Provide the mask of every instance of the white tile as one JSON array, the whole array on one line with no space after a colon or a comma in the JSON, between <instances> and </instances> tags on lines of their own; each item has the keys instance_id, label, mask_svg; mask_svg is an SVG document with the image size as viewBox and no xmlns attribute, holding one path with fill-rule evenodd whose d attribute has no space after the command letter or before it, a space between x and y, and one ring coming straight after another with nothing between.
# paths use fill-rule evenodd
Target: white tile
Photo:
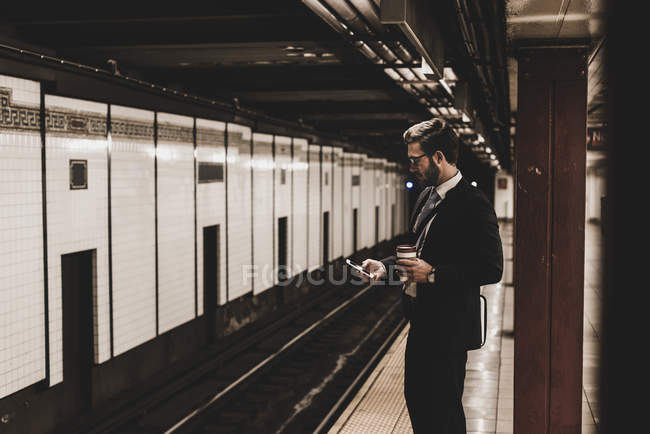
<instances>
[{"instance_id":1,"label":"white tile","mask_svg":"<svg viewBox=\"0 0 650 434\"><path fill-rule=\"evenodd\" d=\"M48 273L50 352L50 385L60 382L63 376L62 327L61 255L87 250L95 250L95 275L93 292L94 362L100 363L110 358L110 321L108 279L108 172L106 128L107 105L69 98L46 95L46 158ZM88 169L87 189L70 190L70 159L86 160Z\"/></svg>"},{"instance_id":2,"label":"white tile","mask_svg":"<svg viewBox=\"0 0 650 434\"><path fill-rule=\"evenodd\" d=\"M156 333L155 245L155 181L154 112L111 105L111 215L112 221L113 327L114 355L118 355L155 337Z\"/></svg>"},{"instance_id":3,"label":"white tile","mask_svg":"<svg viewBox=\"0 0 650 434\"><path fill-rule=\"evenodd\" d=\"M203 279L204 260L203 249L203 227L219 225L218 243L218 261L219 277L217 297L217 303L221 305L226 303L227 299L226 272L226 178L225 127L225 123L211 120L196 119L197 131L197 161L224 164L224 181L220 182L202 183L197 184L197 241L198 311L199 315L203 314L204 298L205 291Z\"/></svg>"},{"instance_id":4,"label":"white tile","mask_svg":"<svg viewBox=\"0 0 650 434\"><path fill-rule=\"evenodd\" d=\"M344 230L343 220L344 216L343 207L344 200L343 187L343 148L332 147L332 187L333 191L332 204L332 221L331 230L333 238L332 241L332 253L334 259L343 256Z\"/></svg>"},{"instance_id":5,"label":"white tile","mask_svg":"<svg viewBox=\"0 0 650 434\"><path fill-rule=\"evenodd\" d=\"M278 271L279 245L278 222L280 218L287 217L287 264L290 269L292 265L292 248L293 244L291 228L293 224L291 187L292 183L291 156L291 137L281 136L275 136L275 173L274 177L275 193L275 245L274 249L275 253L274 276L275 283L278 283L277 277ZM288 276L293 276L292 270L288 269ZM284 184L282 174L284 170Z\"/></svg>"},{"instance_id":6,"label":"white tile","mask_svg":"<svg viewBox=\"0 0 650 434\"><path fill-rule=\"evenodd\" d=\"M308 254L309 260L309 269L310 271L322 265L321 224L320 206L321 196L321 176L320 145L309 145L309 218L308 222L309 250Z\"/></svg>"},{"instance_id":7,"label":"white tile","mask_svg":"<svg viewBox=\"0 0 650 434\"><path fill-rule=\"evenodd\" d=\"M333 254L333 241L334 237L333 228L333 216L332 205L333 199L332 195L333 191L333 175L332 152L332 147L326 146L322 146L321 171L321 213L323 220L325 217L325 212L329 212L329 220L328 224L329 232L329 236L327 240L324 239L324 222L321 223L320 236L322 244L321 249L327 242L329 251L328 261L332 261L335 257Z\"/></svg>"},{"instance_id":8,"label":"white tile","mask_svg":"<svg viewBox=\"0 0 650 434\"><path fill-rule=\"evenodd\" d=\"M253 266L254 277L253 281L255 294L260 293L274 285L273 269L274 253L274 241L273 237L274 231L274 223L273 214L274 210L273 193L274 188L273 169L273 155L272 151L273 141L272 135L254 133L253 138L254 150L252 167L253 173Z\"/></svg>"},{"instance_id":9,"label":"white tile","mask_svg":"<svg viewBox=\"0 0 650 434\"><path fill-rule=\"evenodd\" d=\"M293 235L292 233L293 244L292 248L293 254L293 274L300 273L308 268L308 208L309 204L308 187L308 144L306 139L294 138L293 147L293 161L292 168L293 190Z\"/></svg>"},{"instance_id":10,"label":"white tile","mask_svg":"<svg viewBox=\"0 0 650 434\"><path fill-rule=\"evenodd\" d=\"M36 115L40 106L40 88L38 83L0 75L0 94L3 110L10 110L10 117L0 117L0 398L15 392L45 378L44 269L43 253L41 141Z\"/></svg>"},{"instance_id":11,"label":"white tile","mask_svg":"<svg viewBox=\"0 0 650 434\"><path fill-rule=\"evenodd\" d=\"M233 300L247 293L252 291L252 280L249 276L253 262L251 246L252 240L251 225L252 219L251 196L251 142L252 134L250 128L240 125L228 123L227 158L228 243L228 301Z\"/></svg>"},{"instance_id":12,"label":"white tile","mask_svg":"<svg viewBox=\"0 0 650 434\"><path fill-rule=\"evenodd\" d=\"M194 262L195 258L194 243L194 170L193 119L159 112L158 117L157 166L158 200L158 303L159 333L163 333L194 318L195 314L195 273Z\"/></svg>"}]
</instances>

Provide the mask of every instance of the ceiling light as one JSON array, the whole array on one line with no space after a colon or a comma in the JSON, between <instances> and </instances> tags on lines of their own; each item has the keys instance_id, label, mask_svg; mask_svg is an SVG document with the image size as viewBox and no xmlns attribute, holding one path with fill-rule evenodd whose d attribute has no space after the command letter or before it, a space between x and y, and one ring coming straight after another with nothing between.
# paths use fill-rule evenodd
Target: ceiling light
<instances>
[{"instance_id":1,"label":"ceiling light","mask_svg":"<svg viewBox=\"0 0 650 434\"><path fill-rule=\"evenodd\" d=\"M455 73L451 67L444 67L443 72L443 79L451 82L459 80Z\"/></svg>"},{"instance_id":2,"label":"ceiling light","mask_svg":"<svg viewBox=\"0 0 650 434\"><path fill-rule=\"evenodd\" d=\"M492 152L492 151L490 147L486 147L485 150L486 152L491 154Z\"/></svg>"},{"instance_id":3,"label":"ceiling light","mask_svg":"<svg viewBox=\"0 0 650 434\"><path fill-rule=\"evenodd\" d=\"M471 119L466 113L462 112L462 121L465 123L470 123L471 121Z\"/></svg>"},{"instance_id":4,"label":"ceiling light","mask_svg":"<svg viewBox=\"0 0 650 434\"><path fill-rule=\"evenodd\" d=\"M444 79L439 80L439 82L449 95L453 95L453 93L451 89L447 83L446 83Z\"/></svg>"},{"instance_id":5,"label":"ceiling light","mask_svg":"<svg viewBox=\"0 0 650 434\"><path fill-rule=\"evenodd\" d=\"M458 112L454 107L450 107L449 110L450 114L454 116L455 116L459 113Z\"/></svg>"},{"instance_id":6,"label":"ceiling light","mask_svg":"<svg viewBox=\"0 0 650 434\"><path fill-rule=\"evenodd\" d=\"M321 57L334 57L335 55L335 53L332 53L326 52L321 54Z\"/></svg>"},{"instance_id":7,"label":"ceiling light","mask_svg":"<svg viewBox=\"0 0 650 434\"><path fill-rule=\"evenodd\" d=\"M446 116L449 115L449 112L447 108L443 107L439 107L438 109L440 113Z\"/></svg>"},{"instance_id":8,"label":"ceiling light","mask_svg":"<svg viewBox=\"0 0 650 434\"><path fill-rule=\"evenodd\" d=\"M439 114L438 110L434 107L429 107L428 109L434 116L438 116Z\"/></svg>"},{"instance_id":9,"label":"ceiling light","mask_svg":"<svg viewBox=\"0 0 650 434\"><path fill-rule=\"evenodd\" d=\"M490 153L490 157L492 160L496 160L497 157L495 156L497 155L491 154Z\"/></svg>"},{"instance_id":10,"label":"ceiling light","mask_svg":"<svg viewBox=\"0 0 650 434\"><path fill-rule=\"evenodd\" d=\"M307 57L316 57L316 54L314 53L306 52L302 54L304 55L302 56Z\"/></svg>"},{"instance_id":11,"label":"ceiling light","mask_svg":"<svg viewBox=\"0 0 650 434\"><path fill-rule=\"evenodd\" d=\"M397 70L399 71L406 80L412 81L416 79L416 77L413 73L409 68L398 68Z\"/></svg>"},{"instance_id":12,"label":"ceiling light","mask_svg":"<svg viewBox=\"0 0 650 434\"><path fill-rule=\"evenodd\" d=\"M388 68L384 69L384 71L389 77L396 81L402 81L402 80L401 76L393 69L391 68Z\"/></svg>"},{"instance_id":13,"label":"ceiling light","mask_svg":"<svg viewBox=\"0 0 650 434\"><path fill-rule=\"evenodd\" d=\"M484 143L485 141L485 140L481 134L478 134L478 140L480 143Z\"/></svg>"}]
</instances>

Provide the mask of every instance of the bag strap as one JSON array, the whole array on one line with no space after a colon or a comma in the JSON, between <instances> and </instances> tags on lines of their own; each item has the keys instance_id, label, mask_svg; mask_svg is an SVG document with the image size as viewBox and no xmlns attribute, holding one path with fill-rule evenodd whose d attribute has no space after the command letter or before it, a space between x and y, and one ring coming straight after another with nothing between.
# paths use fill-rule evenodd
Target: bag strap
<instances>
[{"instance_id":1,"label":"bag strap","mask_svg":"<svg viewBox=\"0 0 650 434\"><path fill-rule=\"evenodd\" d=\"M482 347L485 345L487 338L487 301L486 297L481 294L480 297L482 299L483 303L483 314L484 322L482 325L483 334L482 341L480 347Z\"/></svg>"}]
</instances>

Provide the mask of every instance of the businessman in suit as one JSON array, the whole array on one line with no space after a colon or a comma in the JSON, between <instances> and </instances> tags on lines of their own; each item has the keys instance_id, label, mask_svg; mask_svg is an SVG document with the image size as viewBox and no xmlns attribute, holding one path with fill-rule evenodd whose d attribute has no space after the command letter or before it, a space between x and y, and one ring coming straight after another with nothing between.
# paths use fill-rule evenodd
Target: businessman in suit
<instances>
[{"instance_id":1,"label":"businessman in suit","mask_svg":"<svg viewBox=\"0 0 650 434\"><path fill-rule=\"evenodd\" d=\"M423 188L411 215L410 230L411 243L417 247L417 258L396 260L395 256L379 261L370 258L363 262L363 267L378 279L394 280L395 264L408 279L401 296L406 317L411 321L405 357L404 393L414 433L467 433L462 398L468 350L481 348L481 330L480 286L500 281L503 267L502 249L496 215L492 205L484 194L464 179L456 166L459 150L459 141L454 131L441 119L435 118L410 127L404 134L410 164L410 171Z\"/></svg>"}]
</instances>

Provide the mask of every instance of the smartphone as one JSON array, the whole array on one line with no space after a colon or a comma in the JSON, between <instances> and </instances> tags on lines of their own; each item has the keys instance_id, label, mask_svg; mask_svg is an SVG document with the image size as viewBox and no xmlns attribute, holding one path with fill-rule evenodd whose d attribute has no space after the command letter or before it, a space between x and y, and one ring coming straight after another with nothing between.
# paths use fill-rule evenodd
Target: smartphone
<instances>
[{"instance_id":1,"label":"smartphone","mask_svg":"<svg viewBox=\"0 0 650 434\"><path fill-rule=\"evenodd\" d=\"M368 272L362 268L362 266L353 262L349 259L346 259L346 264L353 269L362 275L370 279L370 280L374 280L374 276L373 274Z\"/></svg>"}]
</instances>

